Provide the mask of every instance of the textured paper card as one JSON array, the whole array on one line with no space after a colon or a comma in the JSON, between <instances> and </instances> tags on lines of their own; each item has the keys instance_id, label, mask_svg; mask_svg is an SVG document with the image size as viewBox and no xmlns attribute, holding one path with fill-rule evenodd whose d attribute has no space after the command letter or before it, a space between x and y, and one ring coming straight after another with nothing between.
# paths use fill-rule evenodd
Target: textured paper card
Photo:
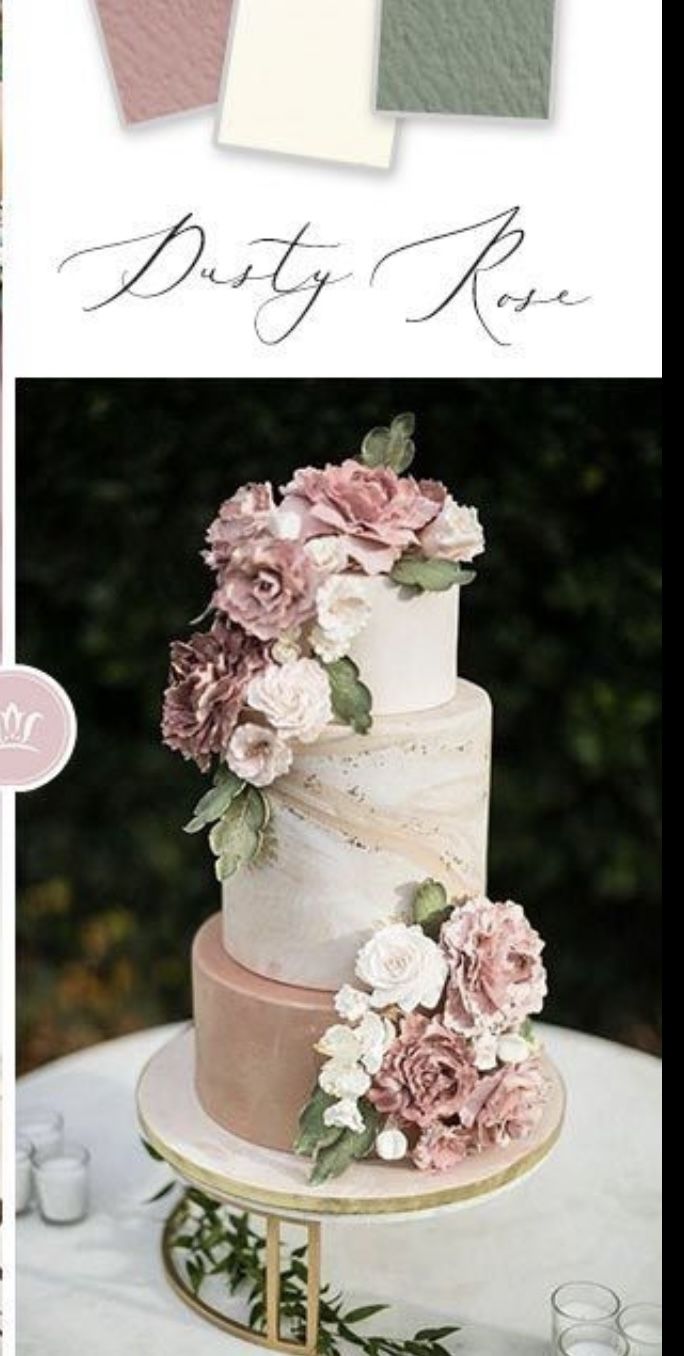
<instances>
[{"instance_id":1,"label":"textured paper card","mask_svg":"<svg viewBox=\"0 0 684 1356\"><path fill-rule=\"evenodd\" d=\"M383 0L377 93L377 108L386 111L446 113L500 117L548 118L555 0Z\"/></svg>"},{"instance_id":2,"label":"textured paper card","mask_svg":"<svg viewBox=\"0 0 684 1356\"><path fill-rule=\"evenodd\" d=\"M124 116L127 122L135 123L216 103L218 99L232 0L95 0L99 14Z\"/></svg>"},{"instance_id":3,"label":"textured paper card","mask_svg":"<svg viewBox=\"0 0 684 1356\"><path fill-rule=\"evenodd\" d=\"M218 137L223 144L386 168L391 161L395 123L376 114L373 107L377 9L373 0L237 0L234 12Z\"/></svg>"}]
</instances>

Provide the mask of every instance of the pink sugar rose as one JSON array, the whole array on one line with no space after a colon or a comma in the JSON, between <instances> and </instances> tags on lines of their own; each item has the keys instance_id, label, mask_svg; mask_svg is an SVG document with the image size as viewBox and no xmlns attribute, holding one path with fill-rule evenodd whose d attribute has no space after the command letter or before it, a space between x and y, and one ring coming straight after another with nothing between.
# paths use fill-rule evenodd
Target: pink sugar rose
<instances>
[{"instance_id":1,"label":"pink sugar rose","mask_svg":"<svg viewBox=\"0 0 684 1356\"><path fill-rule=\"evenodd\" d=\"M424 495L419 484L411 477L400 477L388 467L368 468L351 458L338 466L329 465L323 470L309 467L296 471L292 480L284 489L284 508L300 515L302 536L306 539L322 535L339 534L343 539L349 555L368 574L386 573L407 547L416 543L418 532L435 517L440 507L432 493Z\"/></svg>"},{"instance_id":2,"label":"pink sugar rose","mask_svg":"<svg viewBox=\"0 0 684 1356\"><path fill-rule=\"evenodd\" d=\"M187 642L174 642L171 647L171 666L168 686L164 695L162 723L163 742L170 748L180 752L186 759L193 759L204 773L209 769L212 756L224 754L244 703L247 685L266 665L266 653L263 645L238 627L228 626L217 619L208 632L193 634Z\"/></svg>"},{"instance_id":3,"label":"pink sugar rose","mask_svg":"<svg viewBox=\"0 0 684 1356\"><path fill-rule=\"evenodd\" d=\"M529 1015L540 1011L547 991L546 974L541 958L544 943L528 922L520 905L510 902L494 903L482 896L456 908L441 930L441 943L449 962L450 976L447 984L444 1021L451 1030L469 1036L488 1031L501 1032L517 1025Z\"/></svg>"},{"instance_id":4,"label":"pink sugar rose","mask_svg":"<svg viewBox=\"0 0 684 1356\"><path fill-rule=\"evenodd\" d=\"M227 564L236 545L240 542L267 530L274 507L271 484L266 483L250 483L238 489L236 493L222 504L218 514L208 529L207 540L210 549L204 553L205 560L213 569L221 569Z\"/></svg>"},{"instance_id":5,"label":"pink sugar rose","mask_svg":"<svg viewBox=\"0 0 684 1356\"><path fill-rule=\"evenodd\" d=\"M547 1093L547 1085L538 1059L530 1059L520 1066L508 1066L490 1075L481 1077L471 1096L460 1110L461 1125L473 1132L479 1149L495 1146L505 1146L511 1141L529 1136L541 1120Z\"/></svg>"},{"instance_id":6,"label":"pink sugar rose","mask_svg":"<svg viewBox=\"0 0 684 1356\"><path fill-rule=\"evenodd\" d=\"M264 641L276 639L282 632L294 628L315 616L315 599L318 577L308 556L298 542L277 539L265 534L236 545L225 568L220 572L213 600L214 606L251 634Z\"/></svg>"},{"instance_id":7,"label":"pink sugar rose","mask_svg":"<svg viewBox=\"0 0 684 1356\"><path fill-rule=\"evenodd\" d=\"M413 1013L402 1020L398 1036L388 1050L368 1096L381 1113L390 1115L401 1123L414 1123L425 1129L438 1119L446 1120L457 1115L474 1090L478 1080L478 1074L471 1060L467 1044L461 1037L447 1030L440 1018Z\"/></svg>"},{"instance_id":8,"label":"pink sugar rose","mask_svg":"<svg viewBox=\"0 0 684 1356\"><path fill-rule=\"evenodd\" d=\"M415 1166L423 1171L446 1171L458 1165L474 1147L474 1133L461 1126L449 1126L438 1122L423 1131L413 1150L412 1157Z\"/></svg>"}]
</instances>

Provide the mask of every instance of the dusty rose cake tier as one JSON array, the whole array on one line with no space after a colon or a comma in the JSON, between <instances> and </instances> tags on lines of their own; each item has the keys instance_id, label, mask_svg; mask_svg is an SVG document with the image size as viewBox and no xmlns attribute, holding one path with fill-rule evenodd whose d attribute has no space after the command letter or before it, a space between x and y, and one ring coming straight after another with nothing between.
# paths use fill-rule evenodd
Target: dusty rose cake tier
<instances>
[{"instance_id":1,"label":"dusty rose cake tier","mask_svg":"<svg viewBox=\"0 0 684 1356\"><path fill-rule=\"evenodd\" d=\"M197 933L193 948L193 985L196 1038L196 1090L203 1109L220 1125L242 1138L265 1147L290 1151L295 1138L299 1114L315 1084L320 1060L313 1047L335 1016L330 996L321 992L277 983L244 969L227 954L222 943L221 915L211 917Z\"/></svg>"}]
</instances>

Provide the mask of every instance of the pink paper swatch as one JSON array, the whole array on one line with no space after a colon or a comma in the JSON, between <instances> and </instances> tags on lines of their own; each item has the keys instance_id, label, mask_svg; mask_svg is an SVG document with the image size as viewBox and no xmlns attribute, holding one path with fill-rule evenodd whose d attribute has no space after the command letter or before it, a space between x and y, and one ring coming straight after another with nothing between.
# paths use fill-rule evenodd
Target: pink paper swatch
<instances>
[{"instance_id":1,"label":"pink paper swatch","mask_svg":"<svg viewBox=\"0 0 684 1356\"><path fill-rule=\"evenodd\" d=\"M125 120L134 123L217 103L230 17L231 0L95 0L99 14Z\"/></svg>"}]
</instances>

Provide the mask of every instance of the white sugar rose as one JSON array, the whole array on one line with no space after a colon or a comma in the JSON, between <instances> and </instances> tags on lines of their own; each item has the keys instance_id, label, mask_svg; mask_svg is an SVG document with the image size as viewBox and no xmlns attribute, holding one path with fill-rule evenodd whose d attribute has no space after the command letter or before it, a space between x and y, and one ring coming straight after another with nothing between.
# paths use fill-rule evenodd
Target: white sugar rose
<instances>
[{"instance_id":1,"label":"white sugar rose","mask_svg":"<svg viewBox=\"0 0 684 1356\"><path fill-rule=\"evenodd\" d=\"M334 1025L326 1031L314 1047L318 1052L334 1060L344 1063L355 1064L360 1058L362 1051L362 1046L357 1032L352 1027L341 1025Z\"/></svg>"},{"instance_id":2,"label":"white sugar rose","mask_svg":"<svg viewBox=\"0 0 684 1356\"><path fill-rule=\"evenodd\" d=\"M317 623L311 633L311 643L316 653L328 663L340 658L347 653L352 642L368 622L371 612L371 606L368 580L362 576L342 573L331 576L319 588L316 595Z\"/></svg>"},{"instance_id":3,"label":"white sugar rose","mask_svg":"<svg viewBox=\"0 0 684 1356\"><path fill-rule=\"evenodd\" d=\"M269 666L252 680L247 691L247 699L250 707L261 712L284 739L295 739L307 743L316 740L333 716L328 677L319 664L313 659L299 659Z\"/></svg>"},{"instance_id":4,"label":"white sugar rose","mask_svg":"<svg viewBox=\"0 0 684 1356\"><path fill-rule=\"evenodd\" d=\"M420 926L397 923L383 929L374 935L360 951L356 965L356 974L372 990L371 1001L373 1008L383 1008L396 1004L406 1014L420 1007L434 1009L439 1002L447 977L447 962L439 946L427 937Z\"/></svg>"},{"instance_id":5,"label":"white sugar rose","mask_svg":"<svg viewBox=\"0 0 684 1356\"><path fill-rule=\"evenodd\" d=\"M339 1016L352 1023L360 1020L368 1011L370 1004L370 995L347 984L342 987L334 998L334 1007Z\"/></svg>"},{"instance_id":6,"label":"white sugar rose","mask_svg":"<svg viewBox=\"0 0 684 1356\"><path fill-rule=\"evenodd\" d=\"M457 504L449 494L437 517L421 532L419 538L422 549L427 556L460 561L470 562L485 549L484 533L479 520L477 509Z\"/></svg>"},{"instance_id":7,"label":"white sugar rose","mask_svg":"<svg viewBox=\"0 0 684 1356\"><path fill-rule=\"evenodd\" d=\"M228 746L226 761L230 769L239 777L256 787L265 787L289 771L292 761L292 752L288 745L269 727L246 722L235 729Z\"/></svg>"},{"instance_id":8,"label":"white sugar rose","mask_svg":"<svg viewBox=\"0 0 684 1356\"><path fill-rule=\"evenodd\" d=\"M348 563L348 553L341 537L331 535L314 538L305 543L304 549L317 571L323 574L336 574L345 569Z\"/></svg>"},{"instance_id":9,"label":"white sugar rose","mask_svg":"<svg viewBox=\"0 0 684 1356\"><path fill-rule=\"evenodd\" d=\"M358 1064L351 1064L335 1059L331 1059L323 1066L319 1074L319 1085L323 1091L338 1099L356 1099L364 1095L371 1086L371 1079L365 1070Z\"/></svg>"},{"instance_id":10,"label":"white sugar rose","mask_svg":"<svg viewBox=\"0 0 684 1356\"><path fill-rule=\"evenodd\" d=\"M395 1039L396 1032L392 1023L373 1012L368 1012L353 1033L357 1040L360 1050L360 1061L368 1073L373 1075L378 1072L382 1064L385 1053Z\"/></svg>"},{"instance_id":11,"label":"white sugar rose","mask_svg":"<svg viewBox=\"0 0 684 1356\"><path fill-rule=\"evenodd\" d=\"M352 1099L346 1098L335 1103L324 1111L323 1120L326 1127L348 1129L356 1133L361 1133L365 1128L364 1120L356 1102Z\"/></svg>"}]
</instances>

